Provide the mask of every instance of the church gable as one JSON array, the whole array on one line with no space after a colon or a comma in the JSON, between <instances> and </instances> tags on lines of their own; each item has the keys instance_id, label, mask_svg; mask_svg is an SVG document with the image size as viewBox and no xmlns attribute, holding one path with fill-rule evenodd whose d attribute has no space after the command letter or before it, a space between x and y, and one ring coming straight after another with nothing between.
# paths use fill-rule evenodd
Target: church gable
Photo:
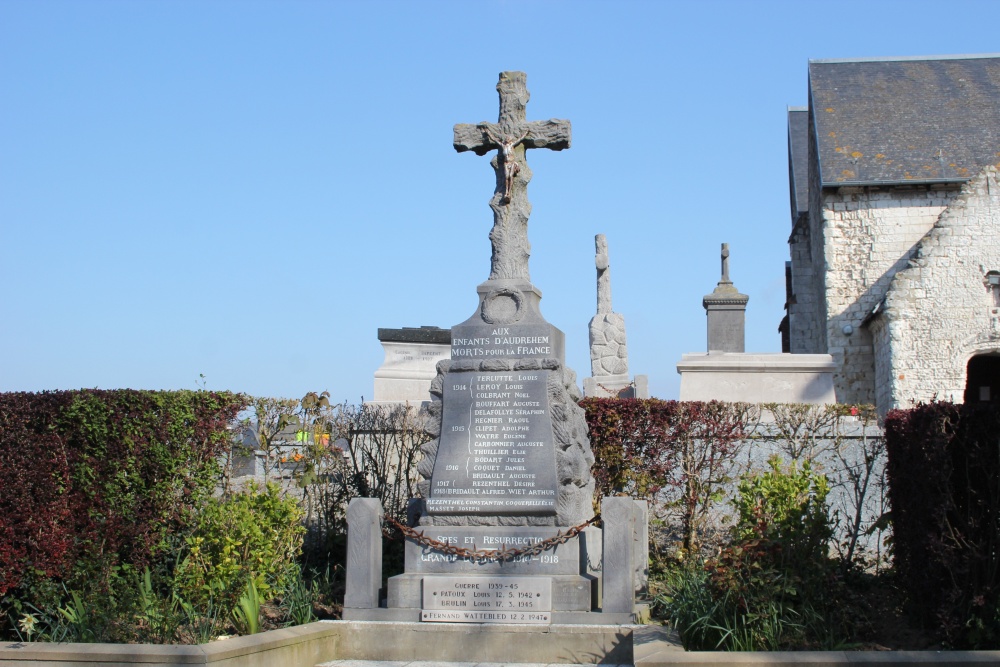
<instances>
[{"instance_id":1,"label":"church gable","mask_svg":"<svg viewBox=\"0 0 1000 667\"><path fill-rule=\"evenodd\" d=\"M888 289L875 346L877 381L886 390L889 407L904 405L911 400L930 400L935 397L963 401L967 365L973 354L1000 353L1000 307L989 278L992 272L1000 272L1000 188L996 168L991 165L968 183L918 245L907 267L896 273Z\"/></svg>"},{"instance_id":2,"label":"church gable","mask_svg":"<svg viewBox=\"0 0 1000 667\"><path fill-rule=\"evenodd\" d=\"M971 195L962 195L961 186L988 167L1000 166L1000 55L992 55L855 60L810 61L806 136L802 139L801 111L789 109L789 167L792 219L787 316L788 350L831 354L837 367L834 377L838 402L875 402L880 409L910 399L906 392L922 392L907 372L895 370L903 356L918 353L896 341L912 334L903 332L905 318L895 319L891 335L883 314L887 290L947 210L952 217L968 207ZM910 304L910 315L929 318L947 306L947 302ZM807 211L801 210L802 159L807 163ZM989 236L985 229L976 232L984 245L996 247L998 235ZM962 236L966 231L957 227L951 233ZM965 242L954 240L956 252ZM928 309L917 315L915 305Z\"/></svg>"},{"instance_id":3,"label":"church gable","mask_svg":"<svg viewBox=\"0 0 1000 667\"><path fill-rule=\"evenodd\" d=\"M866 60L814 60L809 63L809 96L822 186L964 182L988 165L1000 164L1000 55Z\"/></svg>"}]
</instances>

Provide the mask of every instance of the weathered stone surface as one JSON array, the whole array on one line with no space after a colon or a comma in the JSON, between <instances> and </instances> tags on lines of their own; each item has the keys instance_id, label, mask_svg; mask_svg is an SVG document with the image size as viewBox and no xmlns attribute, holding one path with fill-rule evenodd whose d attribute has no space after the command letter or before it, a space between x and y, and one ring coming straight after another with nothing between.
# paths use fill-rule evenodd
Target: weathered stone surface
<instances>
[{"instance_id":1,"label":"weathered stone surface","mask_svg":"<svg viewBox=\"0 0 1000 667\"><path fill-rule=\"evenodd\" d=\"M965 393L969 360L976 355L996 355L1000 350L1000 286L990 284L987 274L1000 272L1000 180L997 168L991 166L969 181L915 248L907 265L897 272L887 287L884 307L869 322L874 351L874 377L876 388L876 403L881 410L907 405L912 400L929 402L937 398L962 401ZM851 356L846 354L842 357L846 368Z\"/></svg>"},{"instance_id":2,"label":"weathered stone surface","mask_svg":"<svg viewBox=\"0 0 1000 667\"><path fill-rule=\"evenodd\" d=\"M550 371L511 371L497 372L490 360L483 360L482 371L469 373L450 373L445 380L444 405L444 431L441 436L432 477L432 484L426 506L430 514L555 514L556 488L556 455L552 431L547 382Z\"/></svg>"},{"instance_id":3,"label":"weathered stone surface","mask_svg":"<svg viewBox=\"0 0 1000 667\"><path fill-rule=\"evenodd\" d=\"M505 279L529 280L528 260L530 253L527 231L527 224L531 209L527 196L527 185L533 175L525 159L526 148L544 148L559 150L571 147L571 125L568 120L526 121L526 105L530 98L526 85L526 75L522 72L501 72L497 88L500 98L500 111L497 123L459 124L454 127L454 147L457 152L471 151L481 156L494 149L499 153L490 161L496 173L496 191L489 204L494 214L494 227L490 234L493 250L492 254L490 280Z\"/></svg>"},{"instance_id":4,"label":"weathered stone surface","mask_svg":"<svg viewBox=\"0 0 1000 667\"><path fill-rule=\"evenodd\" d=\"M707 352L741 353L745 351L745 312L749 297L740 293L735 287L729 277L729 260L730 252L727 243L723 243L721 252L722 264L722 276L712 293L704 297L703 302L707 317Z\"/></svg>"},{"instance_id":5,"label":"weathered stone surface","mask_svg":"<svg viewBox=\"0 0 1000 667\"><path fill-rule=\"evenodd\" d=\"M441 437L422 446L424 457L417 469L425 478L417 488L428 501L421 525L528 525L575 526L591 517L594 482L590 469L594 459L586 433L585 415L571 394L579 393L574 384L567 387L567 380L575 376L560 369L549 371L513 371L501 374L479 370L446 373L443 383L445 411ZM487 431L451 430L456 427L473 428L478 427L524 428L528 431ZM527 436L523 438L477 437L477 432L482 436L505 433ZM464 490L479 489L478 493L438 493L450 489ZM500 385L496 391L479 391L472 388L487 385ZM475 394L510 394L510 397L477 398ZM529 499L555 501L531 504L520 502ZM475 470L475 466L497 467L501 470ZM505 483L472 486L473 481ZM471 477L476 473L500 477ZM479 420L502 420L498 422L475 422ZM513 404L530 403L539 405L517 406ZM447 454L442 453L442 446L449 448ZM445 482L440 488L432 483ZM523 447L518 443L534 443Z\"/></svg>"},{"instance_id":6,"label":"weathered stone surface","mask_svg":"<svg viewBox=\"0 0 1000 667\"><path fill-rule=\"evenodd\" d=\"M610 276L610 262L606 235L600 234L595 237L597 278L597 312L589 325L589 335L591 359L591 377L584 380L584 395L591 397L624 397L649 398L646 375L637 377L635 382L629 382L628 353L624 317L612 311Z\"/></svg>"},{"instance_id":7,"label":"weathered stone surface","mask_svg":"<svg viewBox=\"0 0 1000 667\"><path fill-rule=\"evenodd\" d=\"M548 576L558 574L581 574L580 542L575 538L561 544L552 546L540 554L522 557L508 561L484 560L471 560L423 546L408 538L405 547L405 564L407 572L424 573L511 574L536 574ZM521 550L557 535L560 529L552 527L503 526L437 526L416 528L419 532L439 542L472 551L481 550L517 549Z\"/></svg>"},{"instance_id":8,"label":"weathered stone surface","mask_svg":"<svg viewBox=\"0 0 1000 667\"><path fill-rule=\"evenodd\" d=\"M764 402L826 404L837 403L833 382L833 374L836 367L830 355L785 354L714 353L710 354L685 354L676 367L681 376L679 398L683 401L722 401L760 403Z\"/></svg>"},{"instance_id":9,"label":"weathered stone surface","mask_svg":"<svg viewBox=\"0 0 1000 667\"><path fill-rule=\"evenodd\" d=\"M422 327L418 329L379 329L378 334L385 353L384 361L374 374L374 390L372 404L395 404L406 403L416 407L429 400L428 392L435 375L435 363L450 355L450 330L433 327Z\"/></svg>"},{"instance_id":10,"label":"weathered stone surface","mask_svg":"<svg viewBox=\"0 0 1000 667\"><path fill-rule=\"evenodd\" d=\"M349 504L347 512L348 532L347 567L346 586L344 606L352 608L377 608L379 604L379 594L381 586L382 554L382 545L381 522L383 511L381 504L376 498L353 498Z\"/></svg>"},{"instance_id":11,"label":"weathered stone surface","mask_svg":"<svg viewBox=\"0 0 1000 667\"><path fill-rule=\"evenodd\" d=\"M623 315L615 313L608 313L595 316L590 323L591 357L592 373L595 378L612 375L628 375L628 366L627 347L624 342L625 336L625 324Z\"/></svg>"},{"instance_id":12,"label":"weathered stone surface","mask_svg":"<svg viewBox=\"0 0 1000 667\"><path fill-rule=\"evenodd\" d=\"M636 551L634 546L635 528L638 510L633 499L626 497L606 497L602 499L601 510L605 525L603 536L603 594L602 612L627 613L632 611L634 606L636 577L635 562Z\"/></svg>"}]
</instances>

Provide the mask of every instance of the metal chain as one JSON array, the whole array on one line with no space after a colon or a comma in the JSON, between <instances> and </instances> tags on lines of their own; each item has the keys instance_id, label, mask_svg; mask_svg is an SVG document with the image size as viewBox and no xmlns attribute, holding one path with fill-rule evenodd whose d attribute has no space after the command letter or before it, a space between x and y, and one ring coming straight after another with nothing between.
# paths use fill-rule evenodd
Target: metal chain
<instances>
[{"instance_id":1,"label":"metal chain","mask_svg":"<svg viewBox=\"0 0 1000 667\"><path fill-rule=\"evenodd\" d=\"M501 562L510 561L523 556L535 556L555 546L563 544L574 538L587 527L600 521L601 517L599 513L587 521L569 529L564 532L560 531L554 536L523 549L507 549L505 544L496 550L472 550L441 542L398 522L390 517L385 517L385 521L406 537L421 545L443 553L480 562L495 561ZM392 538L388 531L383 529L384 536Z\"/></svg>"}]
</instances>

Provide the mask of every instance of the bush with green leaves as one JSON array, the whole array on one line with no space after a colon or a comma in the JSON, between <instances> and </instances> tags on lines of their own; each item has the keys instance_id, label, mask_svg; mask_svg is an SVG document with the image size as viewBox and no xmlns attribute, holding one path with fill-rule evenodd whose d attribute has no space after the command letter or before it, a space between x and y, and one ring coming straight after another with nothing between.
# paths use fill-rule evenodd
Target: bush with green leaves
<instances>
[{"instance_id":1,"label":"bush with green leaves","mask_svg":"<svg viewBox=\"0 0 1000 667\"><path fill-rule=\"evenodd\" d=\"M135 641L140 630L127 621L138 603L133 573L148 567L154 572L154 585L170 576L177 548L206 498L212 495L219 478L219 457L231 448L230 425L247 400L243 395L202 391L82 390L38 393L0 393L0 525L0 639L35 633L110 641Z\"/></svg>"},{"instance_id":2,"label":"bush with green leaves","mask_svg":"<svg viewBox=\"0 0 1000 667\"><path fill-rule=\"evenodd\" d=\"M793 462L786 469L777 456L768 459L769 470L760 473L744 475L739 482L737 495L733 502L737 515L737 521L733 529L733 536L737 543L759 540L774 547L778 559L777 566L807 575L827 560L829 543L833 531L827 505L827 498L830 489L825 475L814 473L808 460L799 465Z\"/></svg>"},{"instance_id":3,"label":"bush with green leaves","mask_svg":"<svg viewBox=\"0 0 1000 667\"><path fill-rule=\"evenodd\" d=\"M778 458L772 458L767 472L743 475L733 505L738 517L732 531L732 540L714 559L684 562L666 575L664 591L657 602L680 634L688 650L772 650L837 646L850 637L851 630L837 612L836 600L838 587L827 551L832 530L825 500L830 489L824 476L813 472L808 464L783 466Z\"/></svg>"},{"instance_id":4,"label":"bush with green leaves","mask_svg":"<svg viewBox=\"0 0 1000 667\"><path fill-rule=\"evenodd\" d=\"M267 600L281 593L292 579L302 544L302 510L295 498L283 497L277 484L269 483L263 487L251 486L231 496L211 499L204 505L193 533L186 538L186 553L174 572L176 591L181 598L199 604L220 603L232 609L251 581L263 599Z\"/></svg>"}]
</instances>

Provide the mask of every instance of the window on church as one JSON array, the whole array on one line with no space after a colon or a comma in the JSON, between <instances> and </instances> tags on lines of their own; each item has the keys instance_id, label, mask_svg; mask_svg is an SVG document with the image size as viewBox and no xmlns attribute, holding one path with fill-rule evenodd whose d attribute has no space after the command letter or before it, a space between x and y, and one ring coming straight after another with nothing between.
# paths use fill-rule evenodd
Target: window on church
<instances>
[{"instance_id":1,"label":"window on church","mask_svg":"<svg viewBox=\"0 0 1000 667\"><path fill-rule=\"evenodd\" d=\"M1000 308L1000 271L991 271L986 274L985 279L986 285L991 294L994 308Z\"/></svg>"}]
</instances>

